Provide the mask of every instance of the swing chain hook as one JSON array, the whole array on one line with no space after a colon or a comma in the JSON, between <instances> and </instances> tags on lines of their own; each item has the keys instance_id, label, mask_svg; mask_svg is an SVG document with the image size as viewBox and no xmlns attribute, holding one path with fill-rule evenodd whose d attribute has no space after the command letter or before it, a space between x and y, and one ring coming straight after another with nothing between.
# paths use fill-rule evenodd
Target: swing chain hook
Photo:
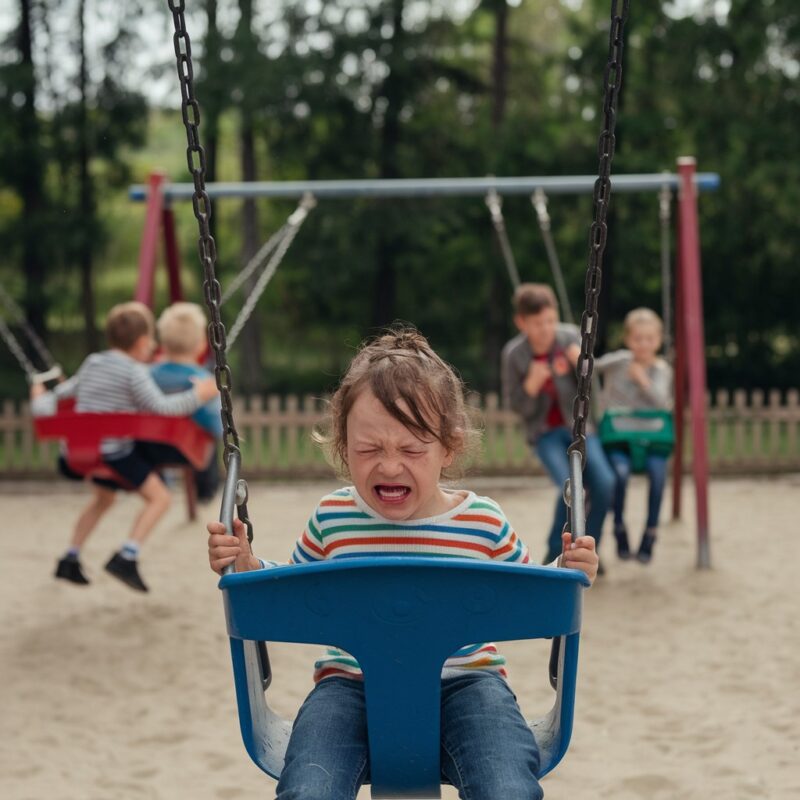
<instances>
[{"instance_id":1,"label":"swing chain hook","mask_svg":"<svg viewBox=\"0 0 800 800\"><path fill-rule=\"evenodd\" d=\"M214 373L221 403L222 433L225 465L230 465L232 455L238 462L241 456L239 435L233 418L232 373L226 357L226 331L220 315L221 288L215 274L216 246L210 228L212 209L210 197L206 189L206 156L200 141L200 107L195 95L191 43L185 20L186 0L168 0L168 6L173 18L173 43L181 92L181 113L187 137L187 163L194 185L192 204L199 231L198 249L204 276L203 291L210 318L208 329L209 341L215 357ZM252 540L252 525L247 516L246 504L237 507L239 518L247 525L248 537Z\"/></svg>"},{"instance_id":2,"label":"swing chain hook","mask_svg":"<svg viewBox=\"0 0 800 800\"><path fill-rule=\"evenodd\" d=\"M531 197L531 202L537 214L540 226L543 231L550 231L550 217L548 211L547 196L541 187L538 186Z\"/></svg>"}]
</instances>

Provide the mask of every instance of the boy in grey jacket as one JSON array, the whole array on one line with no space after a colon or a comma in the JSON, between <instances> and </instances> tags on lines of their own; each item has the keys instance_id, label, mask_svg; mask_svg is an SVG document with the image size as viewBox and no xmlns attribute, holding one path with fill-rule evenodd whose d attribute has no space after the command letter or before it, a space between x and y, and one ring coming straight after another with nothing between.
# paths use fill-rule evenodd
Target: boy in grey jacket
<instances>
[{"instance_id":1,"label":"boy in grey jacket","mask_svg":"<svg viewBox=\"0 0 800 800\"><path fill-rule=\"evenodd\" d=\"M504 404L519 414L524 424L527 441L542 463L557 488L556 504L545 557L542 563L549 563L560 554L562 530L566 521L567 512L561 492L569 473L567 449L572 440L572 407L577 388L575 369L580 352L580 336L577 327L559 323L557 300L551 288L545 284L525 283L518 287L513 296L514 322L520 333L506 344L502 353L502 379ZM603 522L612 500L615 478L597 436L587 427L585 479L590 498L587 531L599 544Z\"/></svg>"}]
</instances>

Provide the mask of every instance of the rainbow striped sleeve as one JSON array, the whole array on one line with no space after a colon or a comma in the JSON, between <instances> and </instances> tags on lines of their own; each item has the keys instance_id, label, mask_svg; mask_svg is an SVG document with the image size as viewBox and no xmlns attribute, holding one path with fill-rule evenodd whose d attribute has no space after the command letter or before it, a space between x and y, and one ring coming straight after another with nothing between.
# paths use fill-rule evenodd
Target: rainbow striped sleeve
<instances>
[{"instance_id":1,"label":"rainbow striped sleeve","mask_svg":"<svg viewBox=\"0 0 800 800\"><path fill-rule=\"evenodd\" d=\"M316 509L310 518L296 544L290 559L290 563L299 564L325 560L326 556L318 515L318 509Z\"/></svg>"}]
</instances>

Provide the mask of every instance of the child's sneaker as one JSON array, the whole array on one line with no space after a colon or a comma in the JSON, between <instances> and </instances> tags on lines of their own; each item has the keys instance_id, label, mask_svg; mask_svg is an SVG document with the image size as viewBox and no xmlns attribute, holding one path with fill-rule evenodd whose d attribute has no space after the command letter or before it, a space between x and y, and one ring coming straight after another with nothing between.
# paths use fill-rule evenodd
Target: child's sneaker
<instances>
[{"instance_id":1,"label":"child's sneaker","mask_svg":"<svg viewBox=\"0 0 800 800\"><path fill-rule=\"evenodd\" d=\"M624 525L615 525L614 534L616 540L618 557L622 560L628 560L631 556L628 536L627 531Z\"/></svg>"},{"instance_id":2,"label":"child's sneaker","mask_svg":"<svg viewBox=\"0 0 800 800\"><path fill-rule=\"evenodd\" d=\"M64 556L58 563L54 576L57 578L63 579L79 585L88 585L90 582L83 572L80 562L77 557L69 556Z\"/></svg>"},{"instance_id":3,"label":"child's sneaker","mask_svg":"<svg viewBox=\"0 0 800 800\"><path fill-rule=\"evenodd\" d=\"M106 571L133 589L143 592L147 592L148 588L139 574L138 570L137 561L133 559L126 559L119 552L114 554L105 566Z\"/></svg>"},{"instance_id":4,"label":"child's sneaker","mask_svg":"<svg viewBox=\"0 0 800 800\"><path fill-rule=\"evenodd\" d=\"M644 564L651 562L653 546L656 540L656 532L652 529L647 529L644 533L636 556L639 561Z\"/></svg>"}]
</instances>

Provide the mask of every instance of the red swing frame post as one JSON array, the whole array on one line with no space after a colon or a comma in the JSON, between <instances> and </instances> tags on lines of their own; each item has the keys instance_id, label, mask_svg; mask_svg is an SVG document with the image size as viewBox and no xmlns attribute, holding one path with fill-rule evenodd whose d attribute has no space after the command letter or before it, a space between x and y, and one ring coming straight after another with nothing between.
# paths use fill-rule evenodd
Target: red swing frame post
<instances>
[{"instance_id":1,"label":"red swing frame post","mask_svg":"<svg viewBox=\"0 0 800 800\"><path fill-rule=\"evenodd\" d=\"M697 190L695 184L696 162L694 157L681 157L676 161L680 183L678 191L675 336L676 348L675 375L675 424L676 440L673 467L673 518L680 517L683 464L685 402L688 396L691 423L692 451L692 466L696 498L697 540L697 567L703 569L710 568L708 488L708 459L706 405L706 369L699 228L697 206Z\"/></svg>"},{"instance_id":2,"label":"red swing frame post","mask_svg":"<svg viewBox=\"0 0 800 800\"><path fill-rule=\"evenodd\" d=\"M163 188L167 181L166 175L159 173L151 173L148 178L148 187L145 216L145 222L140 247L137 284L133 299L146 304L149 308L154 309L155 275L158 263L159 247L159 236L163 237L164 254L168 275L168 294L170 303L178 302L184 299L180 274L180 254L176 233L174 211L164 195ZM193 473L187 469L183 469L186 492L187 512L190 520L194 520L196 516L197 493Z\"/></svg>"},{"instance_id":3,"label":"red swing frame post","mask_svg":"<svg viewBox=\"0 0 800 800\"><path fill-rule=\"evenodd\" d=\"M146 204L145 221L140 248L137 286L133 298L153 309L154 302L154 288L159 246L159 234L163 236L164 252L168 275L169 303L183 301L183 294L180 273L180 255L176 236L174 212L164 196L163 187L167 180L165 175L160 173L151 173L148 179L148 191Z\"/></svg>"}]
</instances>

